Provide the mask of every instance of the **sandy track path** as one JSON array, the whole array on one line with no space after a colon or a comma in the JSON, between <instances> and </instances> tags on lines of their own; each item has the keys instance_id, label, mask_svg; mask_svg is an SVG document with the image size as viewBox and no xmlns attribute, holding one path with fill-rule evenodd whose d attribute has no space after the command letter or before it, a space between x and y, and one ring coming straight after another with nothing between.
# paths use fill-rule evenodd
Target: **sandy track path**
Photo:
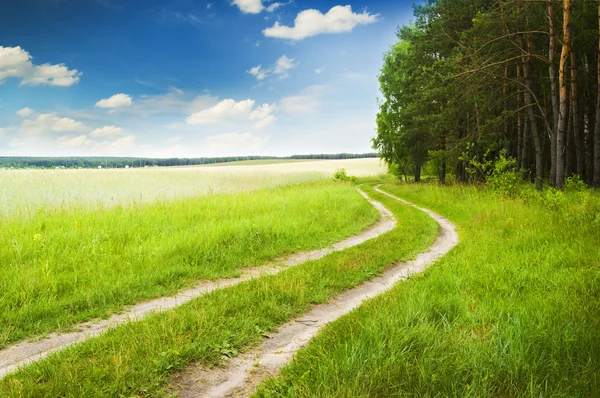
<instances>
[{"instance_id":1,"label":"sandy track path","mask_svg":"<svg viewBox=\"0 0 600 398\"><path fill-rule=\"evenodd\" d=\"M245 269L240 277L200 283L194 287L169 297L164 297L141 303L126 308L122 313L114 315L107 319L87 322L74 326L77 331L69 333L53 333L38 341L24 341L8 347L0 351L0 378L19 369L42 359L55 352L97 336L110 329L127 322L138 320L151 313L165 311L179 306L193 299L219 289L228 287L266 275L276 274L290 267L312 260L321 258L331 253L352 247L379 236L393 229L396 224L396 220L390 211L384 207L381 203L371 200L366 194L359 190L362 196L378 210L381 215L380 220L357 235L353 236L322 249L297 253L284 259L280 259L264 266Z\"/></svg>"},{"instance_id":2,"label":"sandy track path","mask_svg":"<svg viewBox=\"0 0 600 398\"><path fill-rule=\"evenodd\" d=\"M423 271L438 259L448 253L460 241L454 225L445 218L427 209L422 208L381 190L376 187L377 191L425 212L439 224L440 232L436 240L427 252L419 254L414 260L396 264L389 268L380 276L342 293L327 303L314 306L309 312L285 325L256 349L232 359L226 368L203 369L199 367L190 367L173 380L173 391L179 393L181 398L202 397L249 397L255 390L258 384L270 376L278 373L279 369L289 362L297 351L303 347L326 325L360 306L364 301L379 295L391 289L395 284Z\"/></svg>"}]
</instances>

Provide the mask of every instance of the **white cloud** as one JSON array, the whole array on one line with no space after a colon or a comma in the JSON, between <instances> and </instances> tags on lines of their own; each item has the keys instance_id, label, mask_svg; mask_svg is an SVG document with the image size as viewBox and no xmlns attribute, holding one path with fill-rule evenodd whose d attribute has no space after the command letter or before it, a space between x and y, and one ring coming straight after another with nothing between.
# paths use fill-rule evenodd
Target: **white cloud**
<instances>
[{"instance_id":1,"label":"white cloud","mask_svg":"<svg viewBox=\"0 0 600 398\"><path fill-rule=\"evenodd\" d=\"M378 20L379 14L368 14L366 11L362 13L353 13L351 8L348 4L347 6L334 6L325 15L317 10L311 9L300 12L296 17L293 27L281 25L278 21L270 28L263 30L264 36L284 39L299 40L320 34L350 32L358 25L373 23Z\"/></svg>"},{"instance_id":2,"label":"white cloud","mask_svg":"<svg viewBox=\"0 0 600 398\"><path fill-rule=\"evenodd\" d=\"M252 68L248 71L247 72L257 78L257 80L264 80L270 72L268 70L264 70L261 65Z\"/></svg>"},{"instance_id":3,"label":"white cloud","mask_svg":"<svg viewBox=\"0 0 600 398\"><path fill-rule=\"evenodd\" d=\"M317 68L314 70L315 74L321 74L325 69L325 67L320 67L322 68Z\"/></svg>"},{"instance_id":4,"label":"white cloud","mask_svg":"<svg viewBox=\"0 0 600 398\"><path fill-rule=\"evenodd\" d=\"M254 108L255 100L248 99L237 102L232 99L225 99L214 106L192 114L186 120L188 125L232 124L243 125L251 124L253 128L258 129L263 128L273 123L277 118L272 114L275 109L273 105L264 104Z\"/></svg>"},{"instance_id":5,"label":"white cloud","mask_svg":"<svg viewBox=\"0 0 600 398\"><path fill-rule=\"evenodd\" d=\"M72 148L80 148L91 143L91 141L84 135L74 136L76 137L66 135L65 136L61 136L57 138L57 142L59 146L63 147Z\"/></svg>"},{"instance_id":6,"label":"white cloud","mask_svg":"<svg viewBox=\"0 0 600 398\"><path fill-rule=\"evenodd\" d=\"M31 116L36 112L31 109L31 108L26 107L16 112L17 115L24 118L27 118Z\"/></svg>"},{"instance_id":7,"label":"white cloud","mask_svg":"<svg viewBox=\"0 0 600 398\"><path fill-rule=\"evenodd\" d=\"M105 127L98 128L94 130L90 133L90 137L116 137L120 135L123 131L123 129L119 127L113 126L103 126Z\"/></svg>"},{"instance_id":8,"label":"white cloud","mask_svg":"<svg viewBox=\"0 0 600 398\"><path fill-rule=\"evenodd\" d=\"M274 71L275 74L287 74L287 71L295 67L294 61L295 60L287 57L288 56L283 55L283 56L279 58L276 62L275 68Z\"/></svg>"},{"instance_id":9,"label":"white cloud","mask_svg":"<svg viewBox=\"0 0 600 398\"><path fill-rule=\"evenodd\" d=\"M24 119L21 124L15 128L16 133L9 142L9 146L23 154L23 150L35 156L48 155L58 156L67 154L71 155L75 154L80 156L92 154L120 154L135 145L135 136L131 135L123 137L118 137L124 131L120 128L115 126L106 126L94 129L77 120L66 117L60 117L55 114L38 114L27 107L18 112Z\"/></svg>"},{"instance_id":10,"label":"white cloud","mask_svg":"<svg viewBox=\"0 0 600 398\"><path fill-rule=\"evenodd\" d=\"M273 123L276 119L274 115L272 115L275 107L272 105L267 104L263 104L255 109L250 115L250 119L253 123L253 127L257 129L263 128Z\"/></svg>"},{"instance_id":11,"label":"white cloud","mask_svg":"<svg viewBox=\"0 0 600 398\"><path fill-rule=\"evenodd\" d=\"M121 93L120 94L116 94L107 99L102 99L96 103L96 107L105 108L118 108L131 106L133 103L131 96Z\"/></svg>"},{"instance_id":12,"label":"white cloud","mask_svg":"<svg viewBox=\"0 0 600 398\"><path fill-rule=\"evenodd\" d=\"M233 0L231 5L235 5L244 13L258 14L263 11L264 7L261 0Z\"/></svg>"},{"instance_id":13,"label":"white cloud","mask_svg":"<svg viewBox=\"0 0 600 398\"><path fill-rule=\"evenodd\" d=\"M36 117L37 118L24 120L21 130L28 134L43 134L49 132L82 132L88 130L88 128L85 124L70 118L61 118L56 116L56 114L41 114Z\"/></svg>"},{"instance_id":14,"label":"white cloud","mask_svg":"<svg viewBox=\"0 0 600 398\"><path fill-rule=\"evenodd\" d=\"M254 150L264 147L267 140L249 133L225 133L207 137L204 140L204 147L209 150L214 151L221 151L219 152L227 151L230 153L235 152L239 153L239 150L245 150L249 153Z\"/></svg>"},{"instance_id":15,"label":"white cloud","mask_svg":"<svg viewBox=\"0 0 600 398\"><path fill-rule=\"evenodd\" d=\"M231 4L236 6L244 13L257 14L263 11L272 12L283 6L291 2L285 3L275 2L265 7L262 0L232 0Z\"/></svg>"},{"instance_id":16,"label":"white cloud","mask_svg":"<svg viewBox=\"0 0 600 398\"><path fill-rule=\"evenodd\" d=\"M194 97L175 87L170 87L168 92L164 94L154 95L142 95L134 101L131 106L113 109L112 112L135 114L147 116L148 115L176 113L191 113L211 106L217 103L218 99L209 95L199 95Z\"/></svg>"},{"instance_id":17,"label":"white cloud","mask_svg":"<svg viewBox=\"0 0 600 398\"><path fill-rule=\"evenodd\" d=\"M134 135L127 135L129 136L122 137L118 139L113 142L109 142L104 144L111 148L121 151L130 148L135 144L136 138Z\"/></svg>"},{"instance_id":18,"label":"white cloud","mask_svg":"<svg viewBox=\"0 0 600 398\"><path fill-rule=\"evenodd\" d=\"M267 7L266 8L265 10L268 12L273 12L280 7L284 5L284 4L278 2L274 2L276 3L273 3Z\"/></svg>"},{"instance_id":19,"label":"white cloud","mask_svg":"<svg viewBox=\"0 0 600 398\"><path fill-rule=\"evenodd\" d=\"M249 116L256 101L248 99L238 102L232 99L226 99L212 107L192 114L187 120L187 124L213 124L238 119Z\"/></svg>"},{"instance_id":20,"label":"white cloud","mask_svg":"<svg viewBox=\"0 0 600 398\"><path fill-rule=\"evenodd\" d=\"M300 95L286 97L282 99L279 105L283 111L289 114L298 114L303 115L315 113L322 104L321 98L326 91L326 86L317 85L306 88Z\"/></svg>"},{"instance_id":21,"label":"white cloud","mask_svg":"<svg viewBox=\"0 0 600 398\"><path fill-rule=\"evenodd\" d=\"M289 77L288 71L294 68L296 65L294 62L295 60L284 55L276 61L275 65L265 70L261 65L254 67L246 72L256 77L259 81L265 79L270 76L275 75L282 79Z\"/></svg>"},{"instance_id":22,"label":"white cloud","mask_svg":"<svg viewBox=\"0 0 600 398\"><path fill-rule=\"evenodd\" d=\"M0 46L0 84L6 79L12 77L21 79L21 85L34 85L71 86L79 81L81 73L74 69L69 69L63 64L57 64L53 65L48 63L40 65L34 65L31 60L31 55L19 46L15 47L6 47Z\"/></svg>"}]
</instances>

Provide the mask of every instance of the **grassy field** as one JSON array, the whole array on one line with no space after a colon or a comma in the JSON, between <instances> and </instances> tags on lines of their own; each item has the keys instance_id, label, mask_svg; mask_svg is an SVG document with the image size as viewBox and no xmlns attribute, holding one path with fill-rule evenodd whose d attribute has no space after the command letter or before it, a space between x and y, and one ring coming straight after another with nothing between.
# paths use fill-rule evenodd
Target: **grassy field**
<instances>
[{"instance_id":1,"label":"grassy field","mask_svg":"<svg viewBox=\"0 0 600 398\"><path fill-rule=\"evenodd\" d=\"M136 206L128 208L116 207L105 210L41 210L35 216L24 221L10 218L4 222L0 233L0 347L18 340L56 330L64 330L78 322L108 315L120 310L125 305L170 294L199 280L238 276L241 268L262 264L277 257L302 250L320 248L358 232L378 219L379 213L360 196L353 186L324 181L232 195L223 194Z\"/></svg>"},{"instance_id":2,"label":"grassy field","mask_svg":"<svg viewBox=\"0 0 600 398\"><path fill-rule=\"evenodd\" d=\"M283 323L309 309L312 303L320 303L372 277L396 260L410 258L430 245L437 234L438 227L427 215L368 189L369 194L392 210L398 219L398 226L390 232L360 245L325 257L319 260L302 264L274 276L265 277L211 293L196 299L176 309L153 315L141 321L120 326L99 337L51 356L0 381L0 396L17 397L63 396L70 397L163 396L171 375L190 362L209 365L218 364L224 356L232 356L259 343L265 335Z\"/></svg>"},{"instance_id":3,"label":"grassy field","mask_svg":"<svg viewBox=\"0 0 600 398\"><path fill-rule=\"evenodd\" d=\"M385 173L385 168L378 159L353 159L349 160L332 160L245 165L240 166L226 165L158 168L62 170L0 170L0 219L12 218L21 219L34 216L40 208L61 208L66 210L82 208L95 209L119 206L130 206L218 193L228 193L243 192L282 185L309 182L330 178L337 168L344 168L352 175L361 176Z\"/></svg>"},{"instance_id":4,"label":"grassy field","mask_svg":"<svg viewBox=\"0 0 600 398\"><path fill-rule=\"evenodd\" d=\"M361 397L388 396L465 397L600 397L600 197L588 191L577 193L545 193L542 198L504 199L493 193L472 187L439 187L435 185L384 185L383 189L446 216L459 226L461 241L458 247L423 274L413 278L327 327L282 373L281 377L270 380L259 389L257 397Z\"/></svg>"}]
</instances>

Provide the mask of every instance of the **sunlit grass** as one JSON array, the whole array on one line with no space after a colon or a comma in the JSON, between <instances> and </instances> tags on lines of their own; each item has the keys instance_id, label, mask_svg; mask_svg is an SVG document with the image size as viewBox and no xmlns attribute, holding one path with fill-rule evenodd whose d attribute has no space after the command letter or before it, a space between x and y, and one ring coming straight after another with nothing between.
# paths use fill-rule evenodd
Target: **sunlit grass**
<instances>
[{"instance_id":1,"label":"sunlit grass","mask_svg":"<svg viewBox=\"0 0 600 398\"><path fill-rule=\"evenodd\" d=\"M565 193L559 208L538 200L504 199L491 192L471 187L441 187L434 185L387 185L383 189L446 216L458 225L461 242L453 251L421 275L413 278L330 325L298 355L294 362L284 369L281 377L270 380L259 389L259 397L382 397L386 396L467 397L600 397L600 197L589 192Z\"/></svg>"},{"instance_id":2,"label":"sunlit grass","mask_svg":"<svg viewBox=\"0 0 600 398\"><path fill-rule=\"evenodd\" d=\"M80 321L106 316L128 304L173 293L178 289L200 280L237 276L243 267L262 264L279 256L302 250L321 248L358 232L375 221L380 215L349 185L324 181L245 193L214 195L102 210L69 209L39 211L33 218L4 220L0 233L0 347L14 341L54 330L64 329Z\"/></svg>"},{"instance_id":3,"label":"sunlit grass","mask_svg":"<svg viewBox=\"0 0 600 398\"><path fill-rule=\"evenodd\" d=\"M202 296L178 308L109 330L106 334L51 356L0 381L0 397L135 397L164 396L164 387L173 373L191 362L208 365L219 364L223 355L232 356L261 342L266 334L292 318L308 310L313 303L321 303L347 289L373 277L394 261L409 259L430 245L438 232L438 225L423 213L365 187L373 198L384 203L397 216L398 224L394 230L362 244L295 267L273 276L267 276Z\"/></svg>"}]
</instances>

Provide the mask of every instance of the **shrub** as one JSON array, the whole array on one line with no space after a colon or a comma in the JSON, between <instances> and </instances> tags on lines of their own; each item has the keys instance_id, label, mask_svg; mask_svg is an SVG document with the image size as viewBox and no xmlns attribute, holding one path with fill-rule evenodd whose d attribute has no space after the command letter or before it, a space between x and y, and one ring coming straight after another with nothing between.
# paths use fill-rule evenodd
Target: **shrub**
<instances>
[{"instance_id":1,"label":"shrub","mask_svg":"<svg viewBox=\"0 0 600 398\"><path fill-rule=\"evenodd\" d=\"M348 176L346 170L343 168L339 168L334 172L333 177L334 181L349 181L356 182L356 177L352 176Z\"/></svg>"}]
</instances>

